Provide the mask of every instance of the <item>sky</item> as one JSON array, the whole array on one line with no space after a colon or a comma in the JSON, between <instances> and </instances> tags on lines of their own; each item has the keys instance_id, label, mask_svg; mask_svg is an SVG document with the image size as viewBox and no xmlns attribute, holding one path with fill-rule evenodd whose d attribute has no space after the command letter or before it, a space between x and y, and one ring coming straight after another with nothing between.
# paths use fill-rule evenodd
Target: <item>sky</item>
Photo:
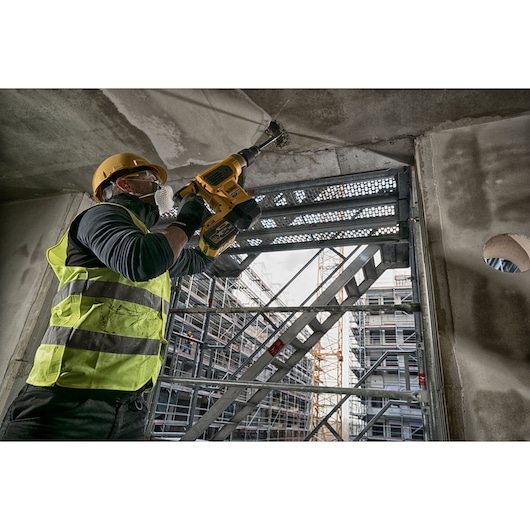
<instances>
[{"instance_id":1,"label":"sky","mask_svg":"<svg viewBox=\"0 0 530 530\"><path fill-rule=\"evenodd\" d=\"M291 280L294 275L303 268L306 263L318 252L318 248L308 250L287 251L262 253L252 265L254 269L267 283L275 293L276 293ZM317 260L314 260L286 290L282 293L281 298L286 305L298 305L316 288L318 276L317 269Z\"/></svg>"},{"instance_id":2,"label":"sky","mask_svg":"<svg viewBox=\"0 0 530 530\"><path fill-rule=\"evenodd\" d=\"M318 249L262 253L251 266L270 287L276 293L294 277L308 262L314 256L318 253ZM318 282L318 258L313 260L282 294L281 298L286 305L299 305L316 289ZM395 273L402 274L407 271L405 269L387 270L378 281L388 284L393 284ZM345 254L351 252L353 248L345 249Z\"/></svg>"}]
</instances>

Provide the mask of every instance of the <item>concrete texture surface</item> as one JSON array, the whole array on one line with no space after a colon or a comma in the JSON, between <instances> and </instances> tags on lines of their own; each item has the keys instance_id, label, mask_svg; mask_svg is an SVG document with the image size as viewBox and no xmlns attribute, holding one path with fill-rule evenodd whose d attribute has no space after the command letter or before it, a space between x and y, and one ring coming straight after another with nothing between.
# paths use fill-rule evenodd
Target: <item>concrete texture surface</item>
<instances>
[{"instance_id":1,"label":"concrete texture surface","mask_svg":"<svg viewBox=\"0 0 530 530\"><path fill-rule=\"evenodd\" d=\"M263 90L51 90L0 90L0 169L1 201L23 200L56 193L79 192L91 193L90 178L101 161L112 154L127 151L138 152L154 162L168 165L170 184L180 187L209 165L257 141L271 118L278 120L289 133L289 143L282 149L273 146L260 157L248 174L248 186L279 183L384 168L414 163L414 139L427 132L479 121L489 121L530 111L530 91L520 90L297 90L293 89Z\"/></svg>"},{"instance_id":2,"label":"concrete texture surface","mask_svg":"<svg viewBox=\"0 0 530 530\"><path fill-rule=\"evenodd\" d=\"M419 168L427 217L427 224L433 268L433 280L438 312L438 326L445 380L450 389L447 395L452 438L470 440L530 440L530 351L528 347L530 332L530 274L526 273L504 273L489 267L484 261L484 246L493 237L507 232L530 236L528 217L530 198L528 163L530 152L530 116L514 118L428 134L420 140Z\"/></svg>"},{"instance_id":3,"label":"concrete texture surface","mask_svg":"<svg viewBox=\"0 0 530 530\"><path fill-rule=\"evenodd\" d=\"M0 320L3 324L1 332L3 351L0 357L0 416L5 405L14 394L18 392L29 372L35 351L44 333L50 317L49 308L57 289L57 282L53 273L46 260L46 249L56 243L75 215L88 207L91 203L87 196L80 194L70 195L66 194L20 202L4 204L0 218L0 227L2 235L0 242L0 254L9 258L0 260Z\"/></svg>"}]
</instances>

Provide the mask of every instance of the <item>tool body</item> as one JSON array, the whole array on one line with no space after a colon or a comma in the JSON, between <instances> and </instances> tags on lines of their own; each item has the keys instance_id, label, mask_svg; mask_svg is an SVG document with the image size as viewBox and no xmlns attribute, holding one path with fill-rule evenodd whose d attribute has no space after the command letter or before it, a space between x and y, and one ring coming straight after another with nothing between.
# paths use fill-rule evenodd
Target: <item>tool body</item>
<instances>
[{"instance_id":1,"label":"tool body","mask_svg":"<svg viewBox=\"0 0 530 530\"><path fill-rule=\"evenodd\" d=\"M254 145L228 157L195 177L193 181L175 193L175 201L178 202L190 193L195 193L202 197L213 213L204 223L201 229L199 237L199 247L208 257L216 257L232 244L241 230L249 229L257 222L261 215L261 209L259 205L244 189L241 182L245 169L254 162L264 148L281 138L284 133L276 122L271 122L266 132L271 132L271 137L261 144Z\"/></svg>"}]
</instances>

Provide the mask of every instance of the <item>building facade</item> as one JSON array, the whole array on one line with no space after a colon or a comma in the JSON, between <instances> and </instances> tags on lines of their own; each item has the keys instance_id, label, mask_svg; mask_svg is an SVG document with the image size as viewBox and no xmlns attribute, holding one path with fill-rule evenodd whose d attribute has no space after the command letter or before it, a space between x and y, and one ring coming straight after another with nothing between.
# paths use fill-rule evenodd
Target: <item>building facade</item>
<instances>
[{"instance_id":1,"label":"building facade","mask_svg":"<svg viewBox=\"0 0 530 530\"><path fill-rule=\"evenodd\" d=\"M401 311L377 311L351 312L349 340L350 354L348 371L350 385L368 389L403 390L419 390L420 386L416 343L417 337L414 315ZM421 408L419 403L370 396L350 398L349 403L349 439L359 441L424 441L424 432ZM381 278L361 299L358 304L367 305L386 305L412 303L412 285L409 273L401 271L392 271L391 279Z\"/></svg>"}]
</instances>

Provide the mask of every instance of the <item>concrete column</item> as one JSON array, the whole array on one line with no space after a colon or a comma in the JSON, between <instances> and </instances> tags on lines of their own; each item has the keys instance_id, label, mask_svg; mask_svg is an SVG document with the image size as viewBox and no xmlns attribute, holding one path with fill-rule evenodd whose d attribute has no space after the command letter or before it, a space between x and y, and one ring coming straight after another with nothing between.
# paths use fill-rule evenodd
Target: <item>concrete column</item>
<instances>
[{"instance_id":1,"label":"concrete column","mask_svg":"<svg viewBox=\"0 0 530 530\"><path fill-rule=\"evenodd\" d=\"M451 437L455 440L530 440L530 272L507 273L492 269L484 260L485 243L499 234L517 234L530 237L530 116L524 115L515 118L494 120L483 123L466 123L463 127L429 133L418 141L418 170L431 260L440 344Z\"/></svg>"},{"instance_id":2,"label":"concrete column","mask_svg":"<svg viewBox=\"0 0 530 530\"><path fill-rule=\"evenodd\" d=\"M0 352L0 416L3 417L7 406L23 385L31 367L35 351L39 344L48 324L51 301L57 289L57 281L46 259L46 250L57 242L77 214L92 204L91 199L85 194L66 194L19 202L6 203L2 205L0 220L1 237L0 242L0 304L1 340L2 348Z\"/></svg>"}]
</instances>

